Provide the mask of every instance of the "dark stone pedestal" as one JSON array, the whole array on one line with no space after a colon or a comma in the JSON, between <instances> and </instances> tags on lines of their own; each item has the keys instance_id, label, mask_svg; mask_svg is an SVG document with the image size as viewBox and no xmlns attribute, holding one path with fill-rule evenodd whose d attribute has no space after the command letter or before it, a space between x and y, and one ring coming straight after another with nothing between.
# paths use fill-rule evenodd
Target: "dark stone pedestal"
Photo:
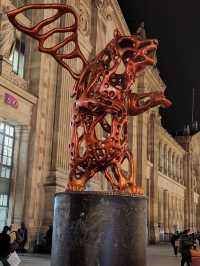
<instances>
[{"instance_id":1,"label":"dark stone pedestal","mask_svg":"<svg viewBox=\"0 0 200 266\"><path fill-rule=\"evenodd\" d=\"M139 196L132 196L121 193L85 192L81 193L77 192L61 193L56 195L55 200L54 214L53 235L53 244L52 251L51 266L146 266L146 234L147 230L146 215L146 201L145 197Z\"/></svg>"}]
</instances>

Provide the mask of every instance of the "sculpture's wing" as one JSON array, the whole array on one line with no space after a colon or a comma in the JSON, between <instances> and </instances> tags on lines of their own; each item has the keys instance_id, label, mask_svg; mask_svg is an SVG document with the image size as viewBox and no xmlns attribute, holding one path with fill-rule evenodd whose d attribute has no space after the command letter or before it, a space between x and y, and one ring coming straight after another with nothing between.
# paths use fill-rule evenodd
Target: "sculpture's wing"
<instances>
[{"instance_id":1,"label":"sculpture's wing","mask_svg":"<svg viewBox=\"0 0 200 266\"><path fill-rule=\"evenodd\" d=\"M78 20L75 12L72 7L61 4L29 4L8 12L8 17L10 21L18 30L23 32L35 39L39 41L39 51L52 55L58 62L60 64L69 71L72 76L77 80L80 78L81 72L77 72L72 69L69 64L70 59L79 58L82 62L83 70L86 64L86 60L79 47L78 42L78 33L77 35ZM17 20L16 16L25 11L29 10L31 9L55 9L56 13L50 17L42 20L32 27L27 27L20 24ZM46 26L54 22L58 19L65 14L69 14L73 16L74 20L72 25L65 27L56 27L46 32L41 32L44 28ZM64 39L52 47L48 48L44 48L44 44L54 33L63 33L67 35ZM72 42L74 43L74 49L68 53L64 52L64 47Z\"/></svg>"}]
</instances>

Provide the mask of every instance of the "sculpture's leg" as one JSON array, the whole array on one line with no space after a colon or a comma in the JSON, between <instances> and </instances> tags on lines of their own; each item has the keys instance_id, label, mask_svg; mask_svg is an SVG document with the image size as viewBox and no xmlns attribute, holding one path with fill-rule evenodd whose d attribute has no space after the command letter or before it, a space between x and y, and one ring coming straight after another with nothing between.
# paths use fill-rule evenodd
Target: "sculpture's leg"
<instances>
[{"instance_id":1,"label":"sculpture's leg","mask_svg":"<svg viewBox=\"0 0 200 266\"><path fill-rule=\"evenodd\" d=\"M128 191L129 193L140 194L144 194L144 190L143 188L136 185L135 167L134 165L135 163L131 152L129 151L127 151L127 158L129 158L129 160L131 171L131 175L129 180L131 180L128 183Z\"/></svg>"},{"instance_id":2,"label":"sculpture's leg","mask_svg":"<svg viewBox=\"0 0 200 266\"><path fill-rule=\"evenodd\" d=\"M121 166L119 164L118 167L117 166L116 171L119 171L120 178L119 181L120 190L123 191L127 191L128 186L128 182L127 178L121 171L119 167Z\"/></svg>"},{"instance_id":3,"label":"sculpture's leg","mask_svg":"<svg viewBox=\"0 0 200 266\"><path fill-rule=\"evenodd\" d=\"M126 191L128 185L127 182L126 178L124 177L120 170L120 163L115 161L114 161L112 165L112 166L111 170L112 168L113 176L116 178L114 179L111 174L110 174L105 177L111 179L109 180L112 186L114 186L115 185L115 190L118 189L116 190L122 191ZM116 179L117 180L117 184L116 181ZM114 184L116 183L116 185Z\"/></svg>"},{"instance_id":4,"label":"sculpture's leg","mask_svg":"<svg viewBox=\"0 0 200 266\"><path fill-rule=\"evenodd\" d=\"M106 178L109 183L111 184L113 192L114 191L118 191L119 189L119 185L117 180L111 173L110 175L109 168L108 166L104 172ZM111 168L112 172L114 171L112 165Z\"/></svg>"},{"instance_id":5,"label":"sculpture's leg","mask_svg":"<svg viewBox=\"0 0 200 266\"><path fill-rule=\"evenodd\" d=\"M89 179L93 177L99 169L96 166L96 168L89 170L88 170L79 177L78 178L75 174L75 170L71 171L69 179L69 182L67 186L65 191L84 191L85 189L86 184L89 180Z\"/></svg>"},{"instance_id":6,"label":"sculpture's leg","mask_svg":"<svg viewBox=\"0 0 200 266\"><path fill-rule=\"evenodd\" d=\"M135 170L135 164L132 153L128 150L127 150L124 156L122 163L123 163L124 160L127 159L129 164L129 169L128 184L130 185L134 185L134 186L136 185Z\"/></svg>"},{"instance_id":7,"label":"sculpture's leg","mask_svg":"<svg viewBox=\"0 0 200 266\"><path fill-rule=\"evenodd\" d=\"M123 153L119 159L114 161L112 165L114 166L112 168L113 172L113 176L110 174L106 176L106 177L111 184L114 190L118 189L117 190L131 193L136 194L143 194L144 192L143 188L137 186L136 183L135 173L134 162L132 155L132 153L128 150ZM122 165L125 159L127 159L129 164L129 173L126 175L123 170L122 167ZM117 185L114 184L119 184Z\"/></svg>"},{"instance_id":8,"label":"sculpture's leg","mask_svg":"<svg viewBox=\"0 0 200 266\"><path fill-rule=\"evenodd\" d=\"M135 178L134 167L134 163L131 152L128 150L126 150L118 159L113 162L113 173L116 178L117 181L118 179L118 186L120 191L127 191L129 185L135 185ZM129 166L129 170L127 176L124 172L122 166L124 162L127 159Z\"/></svg>"}]
</instances>

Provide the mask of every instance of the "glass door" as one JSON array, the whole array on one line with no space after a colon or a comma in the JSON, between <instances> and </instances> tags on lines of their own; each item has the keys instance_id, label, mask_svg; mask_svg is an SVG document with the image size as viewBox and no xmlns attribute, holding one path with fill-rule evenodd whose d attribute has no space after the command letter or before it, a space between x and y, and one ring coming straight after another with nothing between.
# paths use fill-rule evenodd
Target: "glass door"
<instances>
[{"instance_id":1,"label":"glass door","mask_svg":"<svg viewBox=\"0 0 200 266\"><path fill-rule=\"evenodd\" d=\"M11 176L12 172L13 161L14 139L15 133L14 126L11 125L7 123L1 121L0 124L0 230L7 223L7 219L9 203L10 183Z\"/></svg>"}]
</instances>

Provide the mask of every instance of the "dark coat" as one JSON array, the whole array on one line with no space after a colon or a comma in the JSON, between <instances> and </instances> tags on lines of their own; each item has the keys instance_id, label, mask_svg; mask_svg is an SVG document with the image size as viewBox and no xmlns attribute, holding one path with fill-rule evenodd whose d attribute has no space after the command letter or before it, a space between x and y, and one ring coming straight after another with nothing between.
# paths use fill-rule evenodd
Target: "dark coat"
<instances>
[{"instance_id":1,"label":"dark coat","mask_svg":"<svg viewBox=\"0 0 200 266\"><path fill-rule=\"evenodd\" d=\"M191 249L193 245L193 241L190 239L188 235L183 234L180 238L179 245L179 252L183 254L183 253L186 254L190 254L190 249Z\"/></svg>"},{"instance_id":2,"label":"dark coat","mask_svg":"<svg viewBox=\"0 0 200 266\"><path fill-rule=\"evenodd\" d=\"M7 233L3 232L1 233L0 234L0 257L7 258L10 253L10 237Z\"/></svg>"},{"instance_id":3,"label":"dark coat","mask_svg":"<svg viewBox=\"0 0 200 266\"><path fill-rule=\"evenodd\" d=\"M175 245L176 240L180 239L179 238L179 235L177 234L173 234L171 238L171 244L174 245Z\"/></svg>"}]
</instances>

